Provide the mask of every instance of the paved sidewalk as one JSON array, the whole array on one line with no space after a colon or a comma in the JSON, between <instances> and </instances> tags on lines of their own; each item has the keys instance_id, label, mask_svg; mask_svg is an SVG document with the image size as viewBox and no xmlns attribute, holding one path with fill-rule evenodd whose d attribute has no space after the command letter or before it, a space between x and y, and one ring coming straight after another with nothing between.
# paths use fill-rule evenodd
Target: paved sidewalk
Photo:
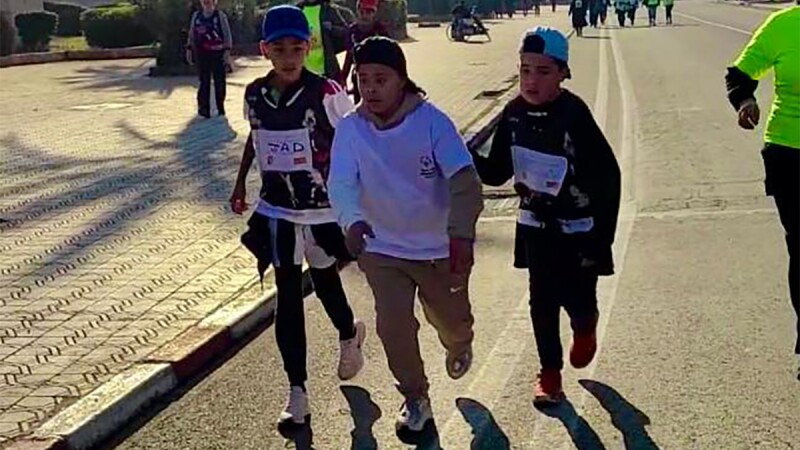
<instances>
[{"instance_id":1,"label":"paved sidewalk","mask_svg":"<svg viewBox=\"0 0 800 450\"><path fill-rule=\"evenodd\" d=\"M138 362L223 305L240 296L258 296L260 292L250 256L237 241L245 220L228 213L227 202L247 127L239 111L244 83L266 70L266 63L255 58L238 61L243 67L229 82L228 118L194 119L194 79L151 79L143 76L151 62L146 60L55 64L2 69L3 120L0 124L0 217L8 222L0 222L0 444L31 433L38 425L121 371ZM414 42L406 43L411 75L462 128L466 128L497 101L479 93L507 89L516 68L516 48L520 33L536 19L517 17L513 20L491 23L492 44L457 44L446 41L444 29L410 29ZM565 26L566 13L541 16L540 21ZM251 176L251 199L258 180Z\"/></svg>"}]
</instances>

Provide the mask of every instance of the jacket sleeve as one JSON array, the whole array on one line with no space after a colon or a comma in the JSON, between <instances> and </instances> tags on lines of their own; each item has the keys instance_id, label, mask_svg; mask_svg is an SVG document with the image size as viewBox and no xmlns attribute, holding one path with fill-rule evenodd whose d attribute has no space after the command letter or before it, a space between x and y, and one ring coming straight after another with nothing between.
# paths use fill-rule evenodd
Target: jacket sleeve
<instances>
[{"instance_id":1,"label":"jacket sleeve","mask_svg":"<svg viewBox=\"0 0 800 450\"><path fill-rule=\"evenodd\" d=\"M484 156L478 153L477 149L471 149L474 163L479 176L483 183L490 186L501 186L511 179L514 173L511 152L511 132L507 117L507 108L503 112L493 137L490 151L488 155Z\"/></svg>"},{"instance_id":2,"label":"jacket sleeve","mask_svg":"<svg viewBox=\"0 0 800 450\"><path fill-rule=\"evenodd\" d=\"M223 44L225 50L231 50L233 45L232 34L230 24L227 16L224 12L220 11L220 21L223 34L224 43Z\"/></svg>"},{"instance_id":3,"label":"jacket sleeve","mask_svg":"<svg viewBox=\"0 0 800 450\"><path fill-rule=\"evenodd\" d=\"M613 151L587 106L583 103L579 118L575 124L581 132L574 135L578 145L578 170L581 170L582 188L586 190L590 200L592 212L595 224L595 235L600 246L611 246L614 241L617 224L621 198L621 174L619 166Z\"/></svg>"},{"instance_id":4,"label":"jacket sleeve","mask_svg":"<svg viewBox=\"0 0 800 450\"><path fill-rule=\"evenodd\" d=\"M738 111L742 103L747 100L755 99L755 91L758 85L757 81L753 79L736 67L729 67L725 77L728 99L734 109Z\"/></svg>"},{"instance_id":5,"label":"jacket sleeve","mask_svg":"<svg viewBox=\"0 0 800 450\"><path fill-rule=\"evenodd\" d=\"M191 17L188 31L187 36L187 40L186 45L187 49L194 49L194 26L197 16L198 12L194 12Z\"/></svg>"}]
</instances>

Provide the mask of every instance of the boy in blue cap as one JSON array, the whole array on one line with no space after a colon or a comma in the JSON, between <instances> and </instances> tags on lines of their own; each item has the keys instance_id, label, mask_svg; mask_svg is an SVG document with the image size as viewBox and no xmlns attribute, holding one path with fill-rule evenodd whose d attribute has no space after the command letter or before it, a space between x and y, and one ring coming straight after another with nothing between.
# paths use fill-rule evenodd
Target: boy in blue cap
<instances>
[{"instance_id":1,"label":"boy in blue cap","mask_svg":"<svg viewBox=\"0 0 800 450\"><path fill-rule=\"evenodd\" d=\"M354 318L338 275L337 260L351 259L328 198L327 183L334 130L340 119L354 107L346 92L335 82L312 73L304 68L304 60L309 51L310 29L303 12L295 6L276 6L267 12L262 27L263 39L259 46L264 56L272 62L273 68L265 77L257 78L245 89L245 115L251 126L251 132L246 144L235 188L231 198L231 209L239 215L247 210L245 184L253 160L257 159L262 182L259 201L242 241L258 257L261 274L271 263L275 268L275 278L278 294L275 324L276 337L290 384L289 401L279 420L279 425L304 425L310 414L306 389L306 340L304 318L302 264L305 256L317 296L339 333L340 345L339 376L343 381L353 378L363 366L362 346L366 332L364 324Z\"/></svg>"},{"instance_id":2,"label":"boy in blue cap","mask_svg":"<svg viewBox=\"0 0 800 450\"><path fill-rule=\"evenodd\" d=\"M520 49L520 95L505 107L494 136L490 153L485 157L473 151L474 162L484 184L501 186L514 177L514 186L521 199L516 232L515 267L529 269L531 315L541 368L535 389L535 404L542 405L559 403L564 398L561 380L563 359L559 328L560 307L564 307L570 318L573 334L570 361L575 368L583 368L590 364L596 352L595 330L598 318L596 291L598 276L613 275L612 245L616 229L620 198L620 171L613 152L584 101L561 85L570 75L568 64L568 41L560 31L546 27L537 27L524 34Z\"/></svg>"}]
</instances>

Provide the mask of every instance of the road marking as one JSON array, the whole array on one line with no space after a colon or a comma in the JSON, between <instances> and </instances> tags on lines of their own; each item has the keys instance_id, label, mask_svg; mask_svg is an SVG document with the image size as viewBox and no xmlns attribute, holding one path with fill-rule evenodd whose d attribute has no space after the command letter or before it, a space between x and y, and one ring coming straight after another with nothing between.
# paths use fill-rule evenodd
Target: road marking
<instances>
[{"instance_id":1,"label":"road marking","mask_svg":"<svg viewBox=\"0 0 800 450\"><path fill-rule=\"evenodd\" d=\"M705 20L695 16L682 13L675 12L674 14L692 20L705 24L725 29L732 31L749 36L753 33L752 32L733 27L715 22Z\"/></svg>"}]
</instances>

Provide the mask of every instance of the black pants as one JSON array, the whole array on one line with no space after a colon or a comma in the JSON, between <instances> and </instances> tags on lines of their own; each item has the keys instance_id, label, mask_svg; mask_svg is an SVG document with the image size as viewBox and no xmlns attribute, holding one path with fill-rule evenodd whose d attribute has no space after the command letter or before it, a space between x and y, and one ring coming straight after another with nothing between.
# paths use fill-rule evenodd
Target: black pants
<instances>
[{"instance_id":1,"label":"black pants","mask_svg":"<svg viewBox=\"0 0 800 450\"><path fill-rule=\"evenodd\" d=\"M573 241L570 237L520 225L516 228L521 235L528 264L530 297L530 310L541 369L563 369L563 352L560 336L560 311L562 306L570 316L571 328L575 331L589 330L594 326L598 312L596 291L598 275L580 267L579 257Z\"/></svg>"},{"instance_id":2,"label":"black pants","mask_svg":"<svg viewBox=\"0 0 800 450\"><path fill-rule=\"evenodd\" d=\"M649 21L651 24L655 24L657 19L657 7L653 6L648 6L648 15Z\"/></svg>"},{"instance_id":3,"label":"black pants","mask_svg":"<svg viewBox=\"0 0 800 450\"><path fill-rule=\"evenodd\" d=\"M627 11L627 17L630 19L631 25L634 25L636 14L636 10L634 9L630 9L632 10Z\"/></svg>"},{"instance_id":4,"label":"black pants","mask_svg":"<svg viewBox=\"0 0 800 450\"><path fill-rule=\"evenodd\" d=\"M210 114L210 88L212 76L213 76L216 106L219 114L225 115L225 109L224 105L226 94L226 69L223 51L198 51L196 55L196 61L199 79L199 87L197 96L198 108L199 113L206 115Z\"/></svg>"},{"instance_id":5,"label":"black pants","mask_svg":"<svg viewBox=\"0 0 800 450\"><path fill-rule=\"evenodd\" d=\"M617 11L618 22L620 27L624 27L625 25L625 21L626 13L623 11Z\"/></svg>"},{"instance_id":6,"label":"black pants","mask_svg":"<svg viewBox=\"0 0 800 450\"><path fill-rule=\"evenodd\" d=\"M666 12L666 19L667 23L672 23L672 12L674 5L667 5L665 6Z\"/></svg>"},{"instance_id":7,"label":"black pants","mask_svg":"<svg viewBox=\"0 0 800 450\"><path fill-rule=\"evenodd\" d=\"M800 354L800 295L797 290L800 281L800 149L771 144L767 144L762 152L766 175L766 193L774 198L780 219L786 234L786 242L789 255L789 284L790 298L796 314L796 320L797 336L795 346L795 353Z\"/></svg>"},{"instance_id":8,"label":"black pants","mask_svg":"<svg viewBox=\"0 0 800 450\"><path fill-rule=\"evenodd\" d=\"M283 220L273 220L273 235L274 255L278 262L275 266L276 287L278 292L275 322L276 339L283 361L285 370L291 386L303 386L307 378L307 344L305 326L303 286L301 261L297 261L297 255L302 253L305 242L297 242L296 224ZM353 323L354 317L343 288L336 262L326 268L313 268L314 261L308 261L313 267L309 270L315 291L332 323L339 333L339 340L351 339L355 334ZM316 247L322 248L328 255L350 259L346 252L343 235L335 223L311 226Z\"/></svg>"}]
</instances>

